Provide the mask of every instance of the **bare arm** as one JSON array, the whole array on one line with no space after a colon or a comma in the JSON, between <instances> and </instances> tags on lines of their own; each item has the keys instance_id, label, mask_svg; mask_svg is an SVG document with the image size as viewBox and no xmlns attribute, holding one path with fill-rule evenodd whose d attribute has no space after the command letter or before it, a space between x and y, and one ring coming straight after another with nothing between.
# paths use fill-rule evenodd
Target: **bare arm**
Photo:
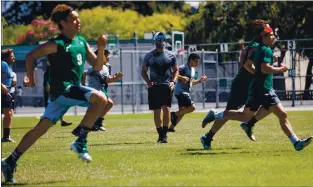
<instances>
[{"instance_id":1,"label":"bare arm","mask_svg":"<svg viewBox=\"0 0 313 187\"><path fill-rule=\"evenodd\" d=\"M109 83L116 82L118 79L123 77L123 73L121 72L116 73L114 76L109 76L107 82Z\"/></svg>"},{"instance_id":2,"label":"bare arm","mask_svg":"<svg viewBox=\"0 0 313 187\"><path fill-rule=\"evenodd\" d=\"M14 87L16 86L16 81L12 80L11 86Z\"/></svg>"},{"instance_id":3,"label":"bare arm","mask_svg":"<svg viewBox=\"0 0 313 187\"><path fill-rule=\"evenodd\" d=\"M104 50L108 40L105 35L100 35L100 36L97 41L98 51L98 55L95 55L95 54L90 47L88 43L87 42L86 49L86 58L89 63L93 68L93 69L97 71L101 71L102 68L104 63L106 63L106 60L104 56Z\"/></svg>"},{"instance_id":4,"label":"bare arm","mask_svg":"<svg viewBox=\"0 0 313 187\"><path fill-rule=\"evenodd\" d=\"M255 69L253 61L252 61L248 59L247 59L243 66L247 71L253 74L255 73Z\"/></svg>"},{"instance_id":5,"label":"bare arm","mask_svg":"<svg viewBox=\"0 0 313 187\"><path fill-rule=\"evenodd\" d=\"M261 65L261 69L262 73L267 74L274 73L285 72L289 69L285 66L279 67L274 67L272 66L268 63L262 63Z\"/></svg>"},{"instance_id":6,"label":"bare arm","mask_svg":"<svg viewBox=\"0 0 313 187\"><path fill-rule=\"evenodd\" d=\"M31 87L35 86L36 82L35 81L35 74L33 64L34 60L40 57L49 55L57 52L57 44L53 42L48 42L46 43L41 45L29 52L26 57L26 69L27 75L24 79L24 82L26 86Z\"/></svg>"},{"instance_id":7,"label":"bare arm","mask_svg":"<svg viewBox=\"0 0 313 187\"><path fill-rule=\"evenodd\" d=\"M82 76L81 83L84 87L86 85L85 81L86 83L86 79L87 73L85 71Z\"/></svg>"},{"instance_id":8,"label":"bare arm","mask_svg":"<svg viewBox=\"0 0 313 187\"><path fill-rule=\"evenodd\" d=\"M172 67L173 73L173 82L176 82L178 78L178 65Z\"/></svg>"},{"instance_id":9,"label":"bare arm","mask_svg":"<svg viewBox=\"0 0 313 187\"><path fill-rule=\"evenodd\" d=\"M102 68L105 60L104 55L104 47L98 47L98 55L97 55L94 53L88 43L87 45L86 54L86 58L88 62L93 68L93 69L97 71L101 71Z\"/></svg>"},{"instance_id":10,"label":"bare arm","mask_svg":"<svg viewBox=\"0 0 313 187\"><path fill-rule=\"evenodd\" d=\"M177 80L179 80L183 82L188 82L189 80L189 78L185 76L183 76L179 74L177 76Z\"/></svg>"},{"instance_id":11,"label":"bare arm","mask_svg":"<svg viewBox=\"0 0 313 187\"><path fill-rule=\"evenodd\" d=\"M195 85L202 83L202 82L207 80L207 76L206 75L202 75L204 76L200 76L202 77L198 80L194 80L193 79L192 84Z\"/></svg>"},{"instance_id":12,"label":"bare arm","mask_svg":"<svg viewBox=\"0 0 313 187\"><path fill-rule=\"evenodd\" d=\"M144 64L143 63L141 73L142 77L147 84L149 89L151 86L152 88L152 84L149 78L147 73L148 69L146 65Z\"/></svg>"},{"instance_id":13,"label":"bare arm","mask_svg":"<svg viewBox=\"0 0 313 187\"><path fill-rule=\"evenodd\" d=\"M7 94L9 91L6 85L2 84L1 85L1 91L3 94Z\"/></svg>"}]
</instances>

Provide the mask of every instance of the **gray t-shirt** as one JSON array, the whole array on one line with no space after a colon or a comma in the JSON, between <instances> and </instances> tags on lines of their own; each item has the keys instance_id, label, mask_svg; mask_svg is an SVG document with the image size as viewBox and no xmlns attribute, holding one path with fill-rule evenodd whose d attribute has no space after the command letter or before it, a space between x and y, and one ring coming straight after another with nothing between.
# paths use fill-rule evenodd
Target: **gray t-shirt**
<instances>
[{"instance_id":1,"label":"gray t-shirt","mask_svg":"<svg viewBox=\"0 0 313 187\"><path fill-rule=\"evenodd\" d=\"M105 65L103 65L103 67L101 71L95 71L92 67L88 68L87 73L86 79L87 85L88 86L94 88L94 89L102 91L102 90L107 88L107 79L109 76L109 70L107 66Z\"/></svg>"},{"instance_id":2,"label":"gray t-shirt","mask_svg":"<svg viewBox=\"0 0 313 187\"><path fill-rule=\"evenodd\" d=\"M173 81L172 72L172 67L177 66L176 57L171 51L165 50L161 53L157 53L155 49L150 52L146 54L144 60L144 64L148 67L150 71L150 75L149 77L151 81L151 82L155 82L157 84L168 84Z\"/></svg>"},{"instance_id":3,"label":"gray t-shirt","mask_svg":"<svg viewBox=\"0 0 313 187\"><path fill-rule=\"evenodd\" d=\"M174 88L174 93L175 95L184 94L190 94L192 85L192 82L195 78L195 68L189 66L189 63L186 63L186 64L179 66L179 75L188 77L190 81L186 83L183 82L179 80L177 80L177 82Z\"/></svg>"}]
</instances>

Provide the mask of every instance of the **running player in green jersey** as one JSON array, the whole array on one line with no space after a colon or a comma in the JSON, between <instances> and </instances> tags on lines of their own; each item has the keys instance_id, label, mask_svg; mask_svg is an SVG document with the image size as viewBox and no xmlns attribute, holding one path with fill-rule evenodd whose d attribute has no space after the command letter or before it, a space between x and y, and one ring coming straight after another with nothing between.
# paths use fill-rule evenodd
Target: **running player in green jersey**
<instances>
[{"instance_id":1,"label":"running player in green jersey","mask_svg":"<svg viewBox=\"0 0 313 187\"><path fill-rule=\"evenodd\" d=\"M255 70L252 59L254 58L255 54L255 48L259 46L260 40L258 36L260 34L257 29L260 25L268 23L263 20L253 20L252 23L252 28L255 36L253 40L249 43L247 47L243 49L240 57L240 61L241 67L238 73L234 79L233 79L229 98L226 107L226 111L233 110L237 110L241 108L245 103L248 97L248 88L250 83L253 78ZM214 136L228 120L224 119L219 119L221 120L216 120L208 133L201 137L201 141L205 149L211 149L211 142ZM255 123L269 114L269 112L263 108L261 108L257 115L252 118L248 123L249 125L254 126ZM246 128L247 123L242 123L241 126L245 131L247 135L251 140L255 141L256 139L252 132L252 128ZM205 118L203 121L202 125L203 129L208 123Z\"/></svg>"},{"instance_id":2,"label":"running player in green jersey","mask_svg":"<svg viewBox=\"0 0 313 187\"><path fill-rule=\"evenodd\" d=\"M246 102L244 111L242 112L232 110L223 112L217 113L210 111L207 117L209 120L207 121L213 121L216 119L232 120L245 121L249 120L261 106L268 110L273 112L278 118L283 131L293 144L296 151L301 151L305 147L311 143L313 137L312 136L306 139L299 139L293 130L291 125L288 119L287 114L273 88L273 73L285 72L289 69L286 66L276 67L273 66L274 60L273 53L270 47L272 47L275 42L275 37L272 29L269 24L265 24L260 28L262 29L260 33L261 42L259 46L255 49L255 55L253 59L255 66L255 75L249 86L248 97ZM206 141L202 144L205 145Z\"/></svg>"},{"instance_id":3,"label":"running player in green jersey","mask_svg":"<svg viewBox=\"0 0 313 187\"><path fill-rule=\"evenodd\" d=\"M26 55L26 67L27 75L24 79L24 84L29 87L35 87L35 82L33 62L36 59L43 56L48 56L50 64L50 82L51 86L49 103L40 121L35 127L25 134L20 143L8 158L2 161L2 171L6 182L15 182L13 176L16 166L17 161L20 157L26 151L59 120L62 115L72 106L78 105L88 107L88 109L80 124L83 126L77 139L71 146L71 149L82 159L88 162L92 160L87 148L87 136L92 126L96 120L104 109L107 102L107 99L103 93L92 88L81 86L80 82L84 69L85 59L93 66L95 70L101 70L104 60L104 49L107 43L107 39L103 34L99 37L97 43L99 51L98 56L96 56L84 38L77 34L82 30L78 13L68 6L64 4L59 4L53 9L51 17L53 22L57 23L61 33L59 36L36 48Z\"/></svg>"}]
</instances>

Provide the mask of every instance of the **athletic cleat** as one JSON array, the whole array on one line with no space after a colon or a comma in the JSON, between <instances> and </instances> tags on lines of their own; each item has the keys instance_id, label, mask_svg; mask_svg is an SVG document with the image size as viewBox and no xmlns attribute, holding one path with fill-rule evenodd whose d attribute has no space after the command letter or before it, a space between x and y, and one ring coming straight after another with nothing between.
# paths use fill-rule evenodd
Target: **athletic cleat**
<instances>
[{"instance_id":1,"label":"athletic cleat","mask_svg":"<svg viewBox=\"0 0 313 187\"><path fill-rule=\"evenodd\" d=\"M93 125L92 129L90 130L95 131L106 131L106 130L103 126L103 122L104 118L98 118L94 124Z\"/></svg>"},{"instance_id":2,"label":"athletic cleat","mask_svg":"<svg viewBox=\"0 0 313 187\"><path fill-rule=\"evenodd\" d=\"M213 140L209 140L204 134L200 139L201 142L203 146L204 150L211 150L212 149L211 146L211 141Z\"/></svg>"},{"instance_id":3,"label":"athletic cleat","mask_svg":"<svg viewBox=\"0 0 313 187\"><path fill-rule=\"evenodd\" d=\"M1 141L2 142L16 142L10 137L12 136L10 136L6 138L2 138Z\"/></svg>"},{"instance_id":4,"label":"athletic cleat","mask_svg":"<svg viewBox=\"0 0 313 187\"><path fill-rule=\"evenodd\" d=\"M7 162L4 158L1 163L1 166L5 181L5 183L14 183L16 182L14 178L13 177L16 166L16 163L12 164L7 163Z\"/></svg>"},{"instance_id":5,"label":"athletic cleat","mask_svg":"<svg viewBox=\"0 0 313 187\"><path fill-rule=\"evenodd\" d=\"M87 145L87 140L76 140L71 146L71 150L75 152L79 157L80 158L85 161L90 162L92 161L92 159L88 152Z\"/></svg>"},{"instance_id":6,"label":"athletic cleat","mask_svg":"<svg viewBox=\"0 0 313 187\"><path fill-rule=\"evenodd\" d=\"M312 138L312 136L306 139L302 139L297 141L294 145L294 146L296 150L296 151L300 151L305 147L309 145L312 141L313 136Z\"/></svg>"},{"instance_id":7,"label":"athletic cleat","mask_svg":"<svg viewBox=\"0 0 313 187\"><path fill-rule=\"evenodd\" d=\"M174 127L177 123L177 115L176 117L175 112L171 112L171 122Z\"/></svg>"},{"instance_id":8,"label":"athletic cleat","mask_svg":"<svg viewBox=\"0 0 313 187\"><path fill-rule=\"evenodd\" d=\"M244 131L250 140L255 141L256 141L256 138L253 134L252 127L249 127L247 123L243 123L240 125L241 127Z\"/></svg>"},{"instance_id":9,"label":"athletic cleat","mask_svg":"<svg viewBox=\"0 0 313 187\"><path fill-rule=\"evenodd\" d=\"M167 140L167 136L161 137L160 135L157 142L158 143L168 143Z\"/></svg>"},{"instance_id":10,"label":"athletic cleat","mask_svg":"<svg viewBox=\"0 0 313 187\"><path fill-rule=\"evenodd\" d=\"M107 131L105 130L107 129L102 126L101 126L97 129L100 131Z\"/></svg>"},{"instance_id":11,"label":"athletic cleat","mask_svg":"<svg viewBox=\"0 0 313 187\"><path fill-rule=\"evenodd\" d=\"M62 121L61 124L62 127L69 126L73 124L74 123L70 122Z\"/></svg>"},{"instance_id":12,"label":"athletic cleat","mask_svg":"<svg viewBox=\"0 0 313 187\"><path fill-rule=\"evenodd\" d=\"M167 138L167 136L164 136L160 143L168 143Z\"/></svg>"},{"instance_id":13,"label":"athletic cleat","mask_svg":"<svg viewBox=\"0 0 313 187\"><path fill-rule=\"evenodd\" d=\"M169 127L168 132L176 132L176 130L171 128L170 129Z\"/></svg>"},{"instance_id":14,"label":"athletic cleat","mask_svg":"<svg viewBox=\"0 0 313 187\"><path fill-rule=\"evenodd\" d=\"M161 143L162 139L163 138L159 136L158 141L157 139L157 143Z\"/></svg>"},{"instance_id":15,"label":"athletic cleat","mask_svg":"<svg viewBox=\"0 0 313 187\"><path fill-rule=\"evenodd\" d=\"M91 129L91 131L98 131L99 129L97 124L94 124Z\"/></svg>"},{"instance_id":16,"label":"athletic cleat","mask_svg":"<svg viewBox=\"0 0 313 187\"><path fill-rule=\"evenodd\" d=\"M204 119L203 118L202 124L202 128L205 128L207 124L215 120L214 114L216 113L215 110L210 110Z\"/></svg>"}]
</instances>

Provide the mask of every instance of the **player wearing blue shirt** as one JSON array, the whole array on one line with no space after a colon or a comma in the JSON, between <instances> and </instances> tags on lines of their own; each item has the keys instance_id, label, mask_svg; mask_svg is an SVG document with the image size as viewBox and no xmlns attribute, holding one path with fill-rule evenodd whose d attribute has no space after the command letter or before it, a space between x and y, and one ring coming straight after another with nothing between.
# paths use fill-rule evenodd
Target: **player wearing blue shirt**
<instances>
[{"instance_id":1,"label":"player wearing blue shirt","mask_svg":"<svg viewBox=\"0 0 313 187\"><path fill-rule=\"evenodd\" d=\"M11 66L15 61L15 58L14 53L12 49L8 48L1 51L1 56L2 60L1 65L1 101L2 99L1 107L1 111L4 115L3 122L3 137L0 142L14 142L14 141L10 136L11 123L14 111L13 112L14 106L14 101L13 97L9 92L11 88L12 84L13 76L13 72Z\"/></svg>"},{"instance_id":2,"label":"player wearing blue shirt","mask_svg":"<svg viewBox=\"0 0 313 187\"><path fill-rule=\"evenodd\" d=\"M195 69L199 64L200 60L200 56L199 55L195 53L191 53L188 58L188 62L186 64L179 66L179 73L177 82L174 88L174 94L177 99L179 107L179 111L175 112L171 112L171 125L169 128L169 132L175 132L174 128L183 117L186 114L190 113L194 111L196 107L194 103L191 98L190 94L192 86L195 85L199 84L203 81L207 81L207 76L203 75L204 76L201 76L199 80L194 80L196 79L195 74Z\"/></svg>"}]
</instances>

